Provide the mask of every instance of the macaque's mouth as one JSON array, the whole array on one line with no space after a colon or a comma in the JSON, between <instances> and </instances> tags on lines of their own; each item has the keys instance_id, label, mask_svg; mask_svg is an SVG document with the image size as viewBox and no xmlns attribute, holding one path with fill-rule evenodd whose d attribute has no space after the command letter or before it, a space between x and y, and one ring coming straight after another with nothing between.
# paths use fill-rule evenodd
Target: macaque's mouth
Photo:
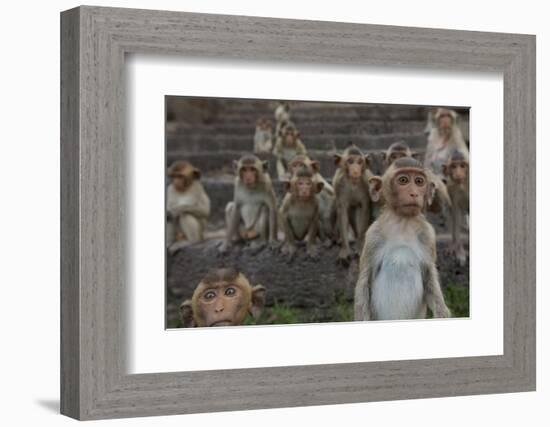
<instances>
[{"instance_id":1,"label":"macaque's mouth","mask_svg":"<svg viewBox=\"0 0 550 427\"><path fill-rule=\"evenodd\" d=\"M422 208L422 206L418 204L414 203L409 203L411 204L407 204L401 205L405 208L420 208L418 209Z\"/></svg>"},{"instance_id":2,"label":"macaque's mouth","mask_svg":"<svg viewBox=\"0 0 550 427\"><path fill-rule=\"evenodd\" d=\"M208 326L212 327L227 326L232 326L232 321L228 320L222 320L213 323Z\"/></svg>"}]
</instances>

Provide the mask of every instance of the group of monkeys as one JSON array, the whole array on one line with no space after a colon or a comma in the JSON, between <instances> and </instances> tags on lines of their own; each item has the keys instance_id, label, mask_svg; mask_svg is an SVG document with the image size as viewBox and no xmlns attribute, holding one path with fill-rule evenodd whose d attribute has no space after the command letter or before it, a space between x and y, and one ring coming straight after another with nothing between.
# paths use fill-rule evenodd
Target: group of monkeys
<instances>
[{"instance_id":1,"label":"group of monkeys","mask_svg":"<svg viewBox=\"0 0 550 427\"><path fill-rule=\"evenodd\" d=\"M297 250L298 242L305 242L307 255L313 259L318 257L317 240L328 246L338 242L340 246L337 262L347 266L353 254L349 236L354 236L360 256L354 303L354 320L379 320L425 318L429 307L433 317L450 317L450 312L444 301L436 265L436 240L434 228L425 218L425 212L442 212L450 219L452 240L448 253L455 256L462 265L467 258L460 236L460 229L468 219L469 203L469 152L457 122L457 113L444 107L431 110L428 121L428 142L423 165L404 142L393 143L385 152L365 155L356 145L349 145L343 152L333 155L337 169L330 185L320 174L320 163L309 158L298 131L290 119L290 109L288 103L280 103L275 112L276 124L274 145L269 120L258 120L254 141L254 152L259 155L272 150L277 160L277 175L286 185L286 193L279 207L265 161L254 155L244 155L234 163L235 171L234 196L225 208L226 236L219 249L222 254L227 253L236 241L244 241L251 249L279 248L277 229L282 227L285 238L280 251L292 260ZM260 285L252 287L243 273L232 269L218 269L208 274L198 285L191 300L184 301L180 308L183 326L213 326L242 324L248 314L258 317L265 301L265 288ZM167 191L167 241L169 245L178 240L202 241L210 209L210 201L199 181L200 171L187 162L178 160L168 169L171 182ZM375 160L375 156L381 157L385 169L378 175L374 174L370 166Z\"/></svg>"}]
</instances>

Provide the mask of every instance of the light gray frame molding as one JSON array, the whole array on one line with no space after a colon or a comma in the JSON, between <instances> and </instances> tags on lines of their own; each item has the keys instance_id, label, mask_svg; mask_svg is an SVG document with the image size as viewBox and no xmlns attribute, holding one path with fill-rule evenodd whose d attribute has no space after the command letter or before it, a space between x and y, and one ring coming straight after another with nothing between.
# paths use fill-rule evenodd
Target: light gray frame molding
<instances>
[{"instance_id":1,"label":"light gray frame molding","mask_svg":"<svg viewBox=\"0 0 550 427\"><path fill-rule=\"evenodd\" d=\"M93 419L300 406L535 390L535 36L251 17L93 7L84 6L61 13L61 413L79 419ZM486 70L504 73L504 352L503 356L452 358L420 360L128 375L125 370L127 334L125 322L126 251L125 202L126 175L124 62L126 53L174 54L183 56L286 61L292 63L405 66L455 70Z\"/></svg>"}]
</instances>

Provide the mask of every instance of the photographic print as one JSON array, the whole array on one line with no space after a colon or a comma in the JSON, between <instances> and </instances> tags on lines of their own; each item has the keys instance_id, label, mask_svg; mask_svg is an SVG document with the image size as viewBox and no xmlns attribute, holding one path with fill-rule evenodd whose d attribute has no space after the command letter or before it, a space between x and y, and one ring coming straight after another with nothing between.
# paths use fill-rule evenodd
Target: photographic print
<instances>
[{"instance_id":1,"label":"photographic print","mask_svg":"<svg viewBox=\"0 0 550 427\"><path fill-rule=\"evenodd\" d=\"M289 324L469 317L469 108L462 106L434 106L166 96L165 150L166 168L166 328Z\"/></svg>"}]
</instances>

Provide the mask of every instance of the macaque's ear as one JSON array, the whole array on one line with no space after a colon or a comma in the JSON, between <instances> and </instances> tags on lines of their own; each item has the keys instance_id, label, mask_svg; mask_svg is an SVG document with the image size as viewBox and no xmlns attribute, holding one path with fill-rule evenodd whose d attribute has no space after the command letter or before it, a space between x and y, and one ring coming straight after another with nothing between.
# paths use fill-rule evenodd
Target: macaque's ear
<instances>
[{"instance_id":1,"label":"macaque's ear","mask_svg":"<svg viewBox=\"0 0 550 427\"><path fill-rule=\"evenodd\" d=\"M378 202L380 199L381 192L382 186L382 181L381 177L377 176L373 176L375 177L371 177L368 181L369 189L369 193L370 197L373 202Z\"/></svg>"},{"instance_id":2,"label":"macaque's ear","mask_svg":"<svg viewBox=\"0 0 550 427\"><path fill-rule=\"evenodd\" d=\"M296 130L295 132L295 136L296 138L300 138L300 131Z\"/></svg>"},{"instance_id":3,"label":"macaque's ear","mask_svg":"<svg viewBox=\"0 0 550 427\"><path fill-rule=\"evenodd\" d=\"M311 164L312 168L315 173L320 173L320 162L316 160L315 160L311 162Z\"/></svg>"},{"instance_id":4,"label":"macaque's ear","mask_svg":"<svg viewBox=\"0 0 550 427\"><path fill-rule=\"evenodd\" d=\"M340 166L342 158L342 155L338 154L334 154L334 161L336 166Z\"/></svg>"},{"instance_id":5,"label":"macaque's ear","mask_svg":"<svg viewBox=\"0 0 550 427\"><path fill-rule=\"evenodd\" d=\"M240 163L236 160L233 160L233 168L236 175L238 172L238 163Z\"/></svg>"},{"instance_id":6,"label":"macaque's ear","mask_svg":"<svg viewBox=\"0 0 550 427\"><path fill-rule=\"evenodd\" d=\"M188 299L183 302L180 306L180 317L183 327L194 327L196 326L194 321L192 304L191 300Z\"/></svg>"},{"instance_id":7,"label":"macaque's ear","mask_svg":"<svg viewBox=\"0 0 550 427\"><path fill-rule=\"evenodd\" d=\"M426 193L427 199L427 205L430 206L432 205L435 195L436 191L436 184L431 181L429 181L427 189L427 195Z\"/></svg>"},{"instance_id":8,"label":"macaque's ear","mask_svg":"<svg viewBox=\"0 0 550 427\"><path fill-rule=\"evenodd\" d=\"M266 293L266 289L261 285L257 285L252 288L252 295L251 302L250 313L256 320L260 316L263 310L265 303Z\"/></svg>"},{"instance_id":9,"label":"macaque's ear","mask_svg":"<svg viewBox=\"0 0 550 427\"><path fill-rule=\"evenodd\" d=\"M283 182L282 180L284 188L286 192L289 192L291 187L291 183L290 180L284 180Z\"/></svg>"},{"instance_id":10,"label":"macaque's ear","mask_svg":"<svg viewBox=\"0 0 550 427\"><path fill-rule=\"evenodd\" d=\"M319 193L321 192L324 186L324 183L322 182L317 182L316 185L316 192Z\"/></svg>"},{"instance_id":11,"label":"macaque's ear","mask_svg":"<svg viewBox=\"0 0 550 427\"><path fill-rule=\"evenodd\" d=\"M265 161L262 161L262 166L263 172L268 172L269 168L269 163L266 159Z\"/></svg>"},{"instance_id":12,"label":"macaque's ear","mask_svg":"<svg viewBox=\"0 0 550 427\"><path fill-rule=\"evenodd\" d=\"M448 171L449 172L447 165L443 164L442 167L442 171L445 176L448 176L449 175Z\"/></svg>"},{"instance_id":13,"label":"macaque's ear","mask_svg":"<svg viewBox=\"0 0 550 427\"><path fill-rule=\"evenodd\" d=\"M385 161L386 159L386 153L385 151L381 151L380 153L382 161Z\"/></svg>"},{"instance_id":14,"label":"macaque's ear","mask_svg":"<svg viewBox=\"0 0 550 427\"><path fill-rule=\"evenodd\" d=\"M195 168L193 170L193 175L196 180L199 180L201 176L201 173L199 169Z\"/></svg>"}]
</instances>

